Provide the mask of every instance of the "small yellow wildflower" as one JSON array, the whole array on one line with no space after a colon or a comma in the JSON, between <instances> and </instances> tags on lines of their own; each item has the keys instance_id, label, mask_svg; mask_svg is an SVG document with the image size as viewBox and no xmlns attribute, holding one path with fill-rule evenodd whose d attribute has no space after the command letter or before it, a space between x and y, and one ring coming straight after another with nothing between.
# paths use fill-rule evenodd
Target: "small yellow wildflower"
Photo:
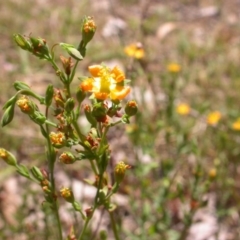
<instances>
[{"instance_id":1,"label":"small yellow wildflower","mask_svg":"<svg viewBox=\"0 0 240 240\"><path fill-rule=\"evenodd\" d=\"M240 118L239 118L234 122L232 124L232 128L233 130L240 131Z\"/></svg>"},{"instance_id":2,"label":"small yellow wildflower","mask_svg":"<svg viewBox=\"0 0 240 240\"><path fill-rule=\"evenodd\" d=\"M33 110L31 105L30 102L29 98L26 96L24 95L16 102L19 107L20 108L22 112L27 113L29 113Z\"/></svg>"},{"instance_id":3,"label":"small yellow wildflower","mask_svg":"<svg viewBox=\"0 0 240 240\"><path fill-rule=\"evenodd\" d=\"M172 73L177 73L181 71L181 66L179 64L175 63L171 63L167 65L167 70Z\"/></svg>"},{"instance_id":4,"label":"small yellow wildflower","mask_svg":"<svg viewBox=\"0 0 240 240\"><path fill-rule=\"evenodd\" d=\"M73 193L71 189L66 187L64 187L60 189L60 194L65 200L69 202L73 202L74 201L74 197Z\"/></svg>"},{"instance_id":5,"label":"small yellow wildflower","mask_svg":"<svg viewBox=\"0 0 240 240\"><path fill-rule=\"evenodd\" d=\"M208 124L213 126L217 124L220 120L222 116L222 114L218 111L213 111L215 112L211 112L207 117L207 122Z\"/></svg>"},{"instance_id":6,"label":"small yellow wildflower","mask_svg":"<svg viewBox=\"0 0 240 240\"><path fill-rule=\"evenodd\" d=\"M188 115L190 113L191 109L189 105L187 104L182 103L178 105L176 109L177 113L181 115Z\"/></svg>"},{"instance_id":7,"label":"small yellow wildflower","mask_svg":"<svg viewBox=\"0 0 240 240\"><path fill-rule=\"evenodd\" d=\"M131 167L131 166L126 164L122 161L121 161L116 165L115 169L114 174L115 172L115 177L117 182L120 183L123 179L125 175L126 169L132 168Z\"/></svg>"},{"instance_id":8,"label":"small yellow wildflower","mask_svg":"<svg viewBox=\"0 0 240 240\"><path fill-rule=\"evenodd\" d=\"M64 146L66 142L66 139L64 133L60 132L54 133L56 132L51 132L49 136L50 138L50 140L53 146L57 148L60 148Z\"/></svg>"},{"instance_id":9,"label":"small yellow wildflower","mask_svg":"<svg viewBox=\"0 0 240 240\"><path fill-rule=\"evenodd\" d=\"M83 26L83 30L86 34L87 33L91 31L94 31L95 33L96 29L96 25L92 17L87 17L85 21L84 22Z\"/></svg>"},{"instance_id":10,"label":"small yellow wildflower","mask_svg":"<svg viewBox=\"0 0 240 240\"><path fill-rule=\"evenodd\" d=\"M117 67L116 66L112 69L102 65L93 65L88 68L89 71L93 78L89 78L83 81L80 85L81 90L83 91L92 92L94 97L97 99L102 100L106 100L108 97L113 100L121 100L125 98L129 93L130 91L130 87L124 85L125 76L123 72Z\"/></svg>"},{"instance_id":11,"label":"small yellow wildflower","mask_svg":"<svg viewBox=\"0 0 240 240\"><path fill-rule=\"evenodd\" d=\"M64 163L65 164L71 164L76 161L76 160L73 154L69 152L65 152L61 154L59 158L60 162Z\"/></svg>"},{"instance_id":12,"label":"small yellow wildflower","mask_svg":"<svg viewBox=\"0 0 240 240\"><path fill-rule=\"evenodd\" d=\"M210 171L208 173L209 177L211 180L215 179L217 175L217 171L216 168L214 168L210 169Z\"/></svg>"},{"instance_id":13,"label":"small yellow wildflower","mask_svg":"<svg viewBox=\"0 0 240 240\"><path fill-rule=\"evenodd\" d=\"M145 52L141 43L139 42L135 43L129 45L125 47L124 52L130 57L137 58L135 59L140 59L144 58L145 54Z\"/></svg>"}]
</instances>

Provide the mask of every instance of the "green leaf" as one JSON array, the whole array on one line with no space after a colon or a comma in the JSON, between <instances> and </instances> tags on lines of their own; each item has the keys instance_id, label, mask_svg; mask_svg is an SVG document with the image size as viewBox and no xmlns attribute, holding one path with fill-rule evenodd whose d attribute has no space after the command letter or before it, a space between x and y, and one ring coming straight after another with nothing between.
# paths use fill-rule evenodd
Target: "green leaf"
<instances>
[{"instance_id":1,"label":"green leaf","mask_svg":"<svg viewBox=\"0 0 240 240\"><path fill-rule=\"evenodd\" d=\"M60 45L63 49L67 51L70 56L79 61L83 59L83 57L77 49L72 45L64 43L60 43Z\"/></svg>"}]
</instances>

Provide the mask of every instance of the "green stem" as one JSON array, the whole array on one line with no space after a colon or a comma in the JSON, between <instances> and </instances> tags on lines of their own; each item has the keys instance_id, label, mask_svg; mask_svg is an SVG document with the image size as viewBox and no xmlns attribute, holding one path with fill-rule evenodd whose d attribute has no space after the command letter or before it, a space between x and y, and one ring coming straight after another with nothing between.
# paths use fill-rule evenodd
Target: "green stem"
<instances>
[{"instance_id":1,"label":"green stem","mask_svg":"<svg viewBox=\"0 0 240 240\"><path fill-rule=\"evenodd\" d=\"M93 160L90 160L91 167L94 172L95 175L98 175L98 172L94 163Z\"/></svg>"},{"instance_id":2,"label":"green stem","mask_svg":"<svg viewBox=\"0 0 240 240\"><path fill-rule=\"evenodd\" d=\"M90 220L90 218L87 218L84 224L83 229L78 239L78 240L82 240L84 236L87 229L88 224Z\"/></svg>"},{"instance_id":3,"label":"green stem","mask_svg":"<svg viewBox=\"0 0 240 240\"><path fill-rule=\"evenodd\" d=\"M85 137L82 133L75 119L74 119L72 123L77 133L79 138L80 138L81 142L84 143L85 139Z\"/></svg>"},{"instance_id":4,"label":"green stem","mask_svg":"<svg viewBox=\"0 0 240 240\"><path fill-rule=\"evenodd\" d=\"M77 64L78 66L79 61L76 61L75 65L74 66L69 79L69 83L71 83L72 82L75 75Z\"/></svg>"},{"instance_id":5,"label":"green stem","mask_svg":"<svg viewBox=\"0 0 240 240\"><path fill-rule=\"evenodd\" d=\"M51 191L53 199L52 203L53 205L53 212L54 212L57 223L58 230L59 240L63 240L62 233L62 228L59 215L58 208L58 203L56 198L55 200L55 187L54 170L54 166L56 158L55 150L54 149L51 144L50 139L48 136L47 140L48 151L47 152L47 156L49 171L50 175ZM47 123L46 125L46 129L47 135L49 135L49 129ZM48 107L47 107L45 112L45 116L48 117Z\"/></svg>"},{"instance_id":6,"label":"green stem","mask_svg":"<svg viewBox=\"0 0 240 240\"><path fill-rule=\"evenodd\" d=\"M49 59L49 60L51 63L53 67L60 79L64 84L66 83L66 79L64 75L58 67L53 58Z\"/></svg>"},{"instance_id":7,"label":"green stem","mask_svg":"<svg viewBox=\"0 0 240 240\"><path fill-rule=\"evenodd\" d=\"M113 212L109 212L109 214L111 222L112 228L114 235L114 236L116 240L120 240L120 238L119 238L116 224L113 214Z\"/></svg>"}]
</instances>

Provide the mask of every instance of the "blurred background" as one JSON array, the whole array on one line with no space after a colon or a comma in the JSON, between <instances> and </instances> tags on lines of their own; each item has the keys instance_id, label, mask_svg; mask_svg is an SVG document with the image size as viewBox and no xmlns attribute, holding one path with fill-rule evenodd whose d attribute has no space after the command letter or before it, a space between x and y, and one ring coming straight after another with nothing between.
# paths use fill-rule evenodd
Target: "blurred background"
<instances>
[{"instance_id":1,"label":"blurred background","mask_svg":"<svg viewBox=\"0 0 240 240\"><path fill-rule=\"evenodd\" d=\"M110 66L119 65L131 81L132 92L129 99L137 99L139 112L129 125L115 128L109 135L112 152L111 166L123 160L132 166L115 200L119 206L116 213L121 231L121 239L132 240L160 240L192 240L240 240L239 222L240 158L240 31L240 0L234 0L112 0L73 0L65 1L27 0L23 1L9 0L1 3L0 16L0 107L14 94L13 81L24 81L40 94L44 94L47 85L53 83L56 87L61 86L51 66L17 47L13 40L13 34L17 33L45 38L49 46L59 42L65 42L77 46L81 38L81 19L86 15L93 17L97 25L97 32L88 47L86 57L79 66L76 76L88 75L87 69L88 65L104 63ZM46 239L56 239L52 221L44 216L41 210L42 194L39 186L27 183L25 179L15 174L15 169L0 161L0 239L37 240ZM34 165L46 168L44 142L35 125L31 125L30 120L16 109L14 119L8 127L0 129L0 146L14 153L20 162L30 167ZM95 191L82 180L92 176L87 162L79 162L71 166L65 166L59 162L56 171L59 188L67 185L72 186L79 200L89 207ZM100 232L104 230L108 235L107 239L113 239L107 215L99 210L85 239L100 239ZM63 203L61 214L66 234L74 220L74 214L68 214L69 205ZM76 79L73 86L77 89L80 80ZM4 114L1 108L0 117ZM83 118L80 124L84 124Z\"/></svg>"}]
</instances>

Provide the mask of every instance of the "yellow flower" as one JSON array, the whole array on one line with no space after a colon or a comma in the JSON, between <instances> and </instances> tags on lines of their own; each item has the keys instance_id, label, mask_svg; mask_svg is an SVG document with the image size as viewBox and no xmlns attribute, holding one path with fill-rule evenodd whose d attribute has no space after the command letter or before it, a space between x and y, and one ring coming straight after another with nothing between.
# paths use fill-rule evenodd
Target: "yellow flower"
<instances>
[{"instance_id":1,"label":"yellow flower","mask_svg":"<svg viewBox=\"0 0 240 240\"><path fill-rule=\"evenodd\" d=\"M66 187L64 187L60 189L60 195L67 201L71 203L74 202L74 197L73 193L71 189Z\"/></svg>"},{"instance_id":2,"label":"yellow flower","mask_svg":"<svg viewBox=\"0 0 240 240\"><path fill-rule=\"evenodd\" d=\"M222 116L222 114L218 111L213 111L215 112L211 112L207 117L207 122L208 124L213 126L217 124L220 120Z\"/></svg>"},{"instance_id":3,"label":"yellow flower","mask_svg":"<svg viewBox=\"0 0 240 240\"><path fill-rule=\"evenodd\" d=\"M16 102L19 107L20 108L22 112L26 113L30 113L33 109L30 103L30 101L28 97L24 95Z\"/></svg>"},{"instance_id":4,"label":"yellow flower","mask_svg":"<svg viewBox=\"0 0 240 240\"><path fill-rule=\"evenodd\" d=\"M60 132L54 133L56 132L51 132L49 136L51 142L54 147L59 148L63 147L65 145L66 141L66 139L64 133Z\"/></svg>"},{"instance_id":5,"label":"yellow flower","mask_svg":"<svg viewBox=\"0 0 240 240\"><path fill-rule=\"evenodd\" d=\"M82 91L92 92L94 97L97 99L102 100L109 98L112 100L121 100L125 98L129 93L130 91L130 87L124 85L125 76L123 72L117 67L116 66L112 69L108 68L107 66L99 65L93 65L88 68L89 71L93 78L89 78L85 80L80 84L80 89L81 87Z\"/></svg>"},{"instance_id":6,"label":"yellow flower","mask_svg":"<svg viewBox=\"0 0 240 240\"><path fill-rule=\"evenodd\" d=\"M131 168L131 166L126 164L122 161L120 161L116 166L114 171L116 180L119 184L123 179L125 175L126 170Z\"/></svg>"},{"instance_id":7,"label":"yellow flower","mask_svg":"<svg viewBox=\"0 0 240 240\"><path fill-rule=\"evenodd\" d=\"M175 63L172 63L167 65L167 70L172 73L177 73L181 71L181 66L179 64Z\"/></svg>"},{"instance_id":8,"label":"yellow flower","mask_svg":"<svg viewBox=\"0 0 240 240\"><path fill-rule=\"evenodd\" d=\"M189 105L187 104L182 103L178 105L176 109L177 113L181 115L188 115L190 113L191 109Z\"/></svg>"},{"instance_id":9,"label":"yellow flower","mask_svg":"<svg viewBox=\"0 0 240 240\"><path fill-rule=\"evenodd\" d=\"M232 128L233 130L240 131L240 118L238 118L234 123L233 121Z\"/></svg>"},{"instance_id":10,"label":"yellow flower","mask_svg":"<svg viewBox=\"0 0 240 240\"><path fill-rule=\"evenodd\" d=\"M139 41L138 43L134 43L129 45L125 47L124 52L130 57L137 58L135 59L140 59L144 58L145 54L145 52L141 43Z\"/></svg>"}]
</instances>

